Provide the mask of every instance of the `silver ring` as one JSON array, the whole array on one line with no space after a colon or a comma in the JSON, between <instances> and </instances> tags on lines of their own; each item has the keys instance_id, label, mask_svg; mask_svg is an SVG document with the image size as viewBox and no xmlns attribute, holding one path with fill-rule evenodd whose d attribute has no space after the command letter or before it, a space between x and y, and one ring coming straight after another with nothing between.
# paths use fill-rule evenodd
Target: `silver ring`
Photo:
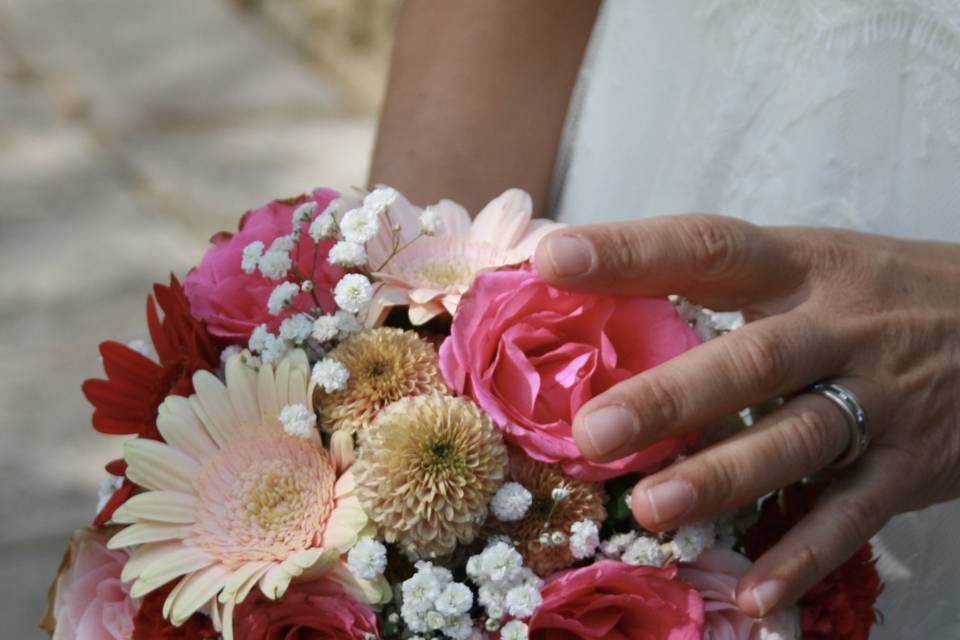
<instances>
[{"instance_id":1,"label":"silver ring","mask_svg":"<svg viewBox=\"0 0 960 640\"><path fill-rule=\"evenodd\" d=\"M826 468L836 469L847 466L859 458L865 451L869 443L868 420L862 404L854 393L849 389L841 385L830 382L823 382L810 386L810 391L818 394L832 401L843 413L850 431L850 444L846 451Z\"/></svg>"}]
</instances>

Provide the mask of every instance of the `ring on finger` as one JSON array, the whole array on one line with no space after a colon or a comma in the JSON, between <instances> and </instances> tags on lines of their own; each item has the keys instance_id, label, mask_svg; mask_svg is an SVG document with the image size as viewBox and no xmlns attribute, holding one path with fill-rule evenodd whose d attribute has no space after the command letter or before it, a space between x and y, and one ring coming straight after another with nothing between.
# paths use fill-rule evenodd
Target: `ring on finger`
<instances>
[{"instance_id":1,"label":"ring on finger","mask_svg":"<svg viewBox=\"0 0 960 640\"><path fill-rule=\"evenodd\" d=\"M857 396L848 387L832 382L824 382L815 384L809 388L810 392L815 393L829 400L840 409L844 416L850 433L850 446L832 463L826 468L837 469L848 466L862 456L869 443L868 421L865 409Z\"/></svg>"}]
</instances>

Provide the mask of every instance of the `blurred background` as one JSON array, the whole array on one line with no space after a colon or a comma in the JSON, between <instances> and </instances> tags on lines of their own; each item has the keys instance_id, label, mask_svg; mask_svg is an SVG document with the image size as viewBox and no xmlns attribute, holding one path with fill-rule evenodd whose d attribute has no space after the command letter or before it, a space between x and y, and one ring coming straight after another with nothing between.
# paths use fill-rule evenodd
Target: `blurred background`
<instances>
[{"instance_id":1,"label":"blurred background","mask_svg":"<svg viewBox=\"0 0 960 640\"><path fill-rule=\"evenodd\" d=\"M154 281L166 281L171 270L181 275L200 259L209 237L219 229L234 229L243 210L322 185L343 189L364 183L386 72L398 0L0 0L0 620L3 639L44 638L36 626L70 531L91 522L103 464L117 455L122 439L96 434L90 425L91 409L79 390L84 378L101 376L96 346L104 339L127 341L146 338L145 299Z\"/></svg>"}]
</instances>

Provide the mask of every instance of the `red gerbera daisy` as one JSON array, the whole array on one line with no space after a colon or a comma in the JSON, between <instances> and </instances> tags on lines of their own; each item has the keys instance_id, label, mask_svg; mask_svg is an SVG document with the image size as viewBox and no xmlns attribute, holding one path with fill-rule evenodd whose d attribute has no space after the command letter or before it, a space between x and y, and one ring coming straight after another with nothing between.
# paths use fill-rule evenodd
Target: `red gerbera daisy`
<instances>
[{"instance_id":1,"label":"red gerbera daisy","mask_svg":"<svg viewBox=\"0 0 960 640\"><path fill-rule=\"evenodd\" d=\"M193 392L192 377L197 370L213 370L219 363L220 344L207 332L204 324L191 316L189 304L178 280L172 275L170 286L154 284L154 296L148 296L146 307L150 335L159 363L120 343L109 341L101 343L100 350L107 379L88 379L82 385L83 393L94 406L93 425L96 430L106 434L130 435L162 441L156 426L157 409L165 397L172 394L188 396ZM114 510L130 496L134 487L126 478L123 485L108 502L94 522L97 527L110 519ZM121 461L114 461L106 467L111 474L119 475L126 469ZM158 316L157 303L163 312L163 320Z\"/></svg>"},{"instance_id":2,"label":"red gerbera daisy","mask_svg":"<svg viewBox=\"0 0 960 640\"><path fill-rule=\"evenodd\" d=\"M883 588L872 555L871 545L867 542L851 558L816 585L799 600L804 640L867 640L871 627L879 616L873 607ZM812 509L823 487L812 484L795 484L768 498L762 505L759 521L746 533L746 549L748 557L755 560L778 541L789 529Z\"/></svg>"}]
</instances>

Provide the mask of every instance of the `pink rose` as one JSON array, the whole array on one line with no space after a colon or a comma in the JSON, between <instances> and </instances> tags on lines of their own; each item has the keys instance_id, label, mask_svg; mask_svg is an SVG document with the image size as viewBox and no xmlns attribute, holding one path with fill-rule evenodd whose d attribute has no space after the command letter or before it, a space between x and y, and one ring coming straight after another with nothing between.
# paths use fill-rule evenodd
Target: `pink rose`
<instances>
[{"instance_id":1,"label":"pink rose","mask_svg":"<svg viewBox=\"0 0 960 640\"><path fill-rule=\"evenodd\" d=\"M696 588L704 600L705 622L705 636L714 640L792 640L801 636L798 613L793 608L778 612L759 620L749 617L740 610L735 603L737 582L752 564L749 559L731 550L721 549L711 549L701 554L696 562L682 566L678 572L678 578Z\"/></svg>"},{"instance_id":2,"label":"pink rose","mask_svg":"<svg viewBox=\"0 0 960 640\"><path fill-rule=\"evenodd\" d=\"M129 556L126 551L111 551L106 548L107 535L95 530L86 529L74 532L70 540L65 567L57 579L53 610L55 629L52 636L53 640L129 640L133 631L133 621L139 606L138 602L130 597L128 588L121 582L120 575Z\"/></svg>"},{"instance_id":3,"label":"pink rose","mask_svg":"<svg viewBox=\"0 0 960 640\"><path fill-rule=\"evenodd\" d=\"M234 638L238 640L362 640L369 637L380 639L376 617L370 609L348 596L338 584L328 580L317 580L312 582L294 583L280 600L270 600L256 592L239 605L234 616Z\"/></svg>"},{"instance_id":4,"label":"pink rose","mask_svg":"<svg viewBox=\"0 0 960 640\"><path fill-rule=\"evenodd\" d=\"M308 201L316 202L318 213L340 194L330 189L318 189L311 194L285 200L278 200L258 209L247 211L241 219L239 232L235 234L223 232L211 238L212 246L205 255L199 266L189 272L184 282L184 289L194 316L207 323L209 331L213 334L245 342L254 328L264 322L274 334L282 320L296 312L289 310L275 317L267 312L267 300L278 282L269 279L257 270L248 275L240 268L244 247L255 241L261 241L267 251L275 239L290 234L293 228L292 213L300 205ZM333 241L322 241L319 245L319 255L314 260L314 244L304 225L301 240L291 253L295 266L313 281L316 294L325 310L330 311L336 309L331 290L343 275L343 270L328 263L326 258ZM294 307L302 311L314 307L312 296L302 292L294 301Z\"/></svg>"},{"instance_id":5,"label":"pink rose","mask_svg":"<svg viewBox=\"0 0 960 640\"><path fill-rule=\"evenodd\" d=\"M554 638L596 640L701 640L703 625L703 602L695 589L675 579L676 569L632 566L612 560L605 560L583 568L566 571L549 579L542 590L543 602L528 622L530 640L548 640Z\"/></svg>"},{"instance_id":6,"label":"pink rose","mask_svg":"<svg viewBox=\"0 0 960 640\"><path fill-rule=\"evenodd\" d=\"M657 365L695 346L700 340L666 299L635 298L565 292L549 286L528 266L518 269L478 274L461 303L452 324L451 333L440 349L440 367L448 384L458 392L471 396L505 432L506 439L524 450L530 457L548 463L560 463L567 474L585 481L601 481L630 472L647 470L678 453L684 443L678 439L667 440L613 462L603 464L586 461L573 440L571 422L581 406L593 397L637 373Z\"/></svg>"}]
</instances>

